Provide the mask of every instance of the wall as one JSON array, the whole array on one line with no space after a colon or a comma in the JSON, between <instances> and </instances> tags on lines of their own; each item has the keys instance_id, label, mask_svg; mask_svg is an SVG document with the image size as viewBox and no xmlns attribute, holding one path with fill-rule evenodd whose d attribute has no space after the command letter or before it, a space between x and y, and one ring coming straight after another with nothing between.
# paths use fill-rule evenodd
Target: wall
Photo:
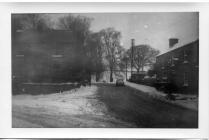
<instances>
[{"instance_id":1,"label":"wall","mask_svg":"<svg viewBox=\"0 0 209 140\"><path fill-rule=\"evenodd\" d=\"M198 76L199 66L198 68L199 62L199 55L198 57L199 51L199 41L196 41L175 49L171 51L161 55L157 57L156 65L157 75L157 79L158 83L170 83L174 84L177 88L178 92L192 94L198 94Z\"/></svg>"},{"instance_id":2,"label":"wall","mask_svg":"<svg viewBox=\"0 0 209 140\"><path fill-rule=\"evenodd\" d=\"M78 62L75 47L76 49L76 41L73 37L71 33L67 31L59 31L54 30L54 31L43 32L31 31L24 31L16 34L16 38L13 38L12 43L12 74L13 78L17 78L24 82L58 82L73 81L75 74L79 72L76 68L78 68L80 64Z\"/></svg>"}]
</instances>

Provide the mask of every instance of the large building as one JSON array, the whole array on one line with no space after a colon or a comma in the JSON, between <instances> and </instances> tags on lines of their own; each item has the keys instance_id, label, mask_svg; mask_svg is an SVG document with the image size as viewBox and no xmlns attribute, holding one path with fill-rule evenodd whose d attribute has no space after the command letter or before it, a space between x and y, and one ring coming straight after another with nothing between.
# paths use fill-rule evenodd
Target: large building
<instances>
[{"instance_id":1,"label":"large building","mask_svg":"<svg viewBox=\"0 0 209 140\"><path fill-rule=\"evenodd\" d=\"M79 58L79 54L76 50L78 44L75 37L73 36L71 31L67 30L56 30L42 31L42 32L34 30L17 30L15 34L12 39L12 78L17 79L23 82L63 82L76 80L78 78L80 63Z\"/></svg>"},{"instance_id":2,"label":"large building","mask_svg":"<svg viewBox=\"0 0 209 140\"><path fill-rule=\"evenodd\" d=\"M198 81L199 61L199 42L198 40L187 44L180 47L174 48L175 46L174 44L178 43L178 40L174 39L171 39L169 43L169 44L174 47L169 49L171 50L167 52L158 56L157 55L156 62L156 66L155 64L157 75L157 83L161 84L162 85L166 85L166 83L168 83L172 84L175 88L175 92L179 93L192 94L198 94Z\"/></svg>"}]
</instances>

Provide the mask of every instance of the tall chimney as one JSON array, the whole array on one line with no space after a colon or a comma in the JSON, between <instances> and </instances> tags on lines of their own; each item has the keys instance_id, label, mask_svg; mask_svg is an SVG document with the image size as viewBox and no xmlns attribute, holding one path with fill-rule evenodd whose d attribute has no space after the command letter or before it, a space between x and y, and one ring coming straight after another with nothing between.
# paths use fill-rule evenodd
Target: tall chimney
<instances>
[{"instance_id":1,"label":"tall chimney","mask_svg":"<svg viewBox=\"0 0 209 140\"><path fill-rule=\"evenodd\" d=\"M178 43L179 39L177 38L170 38L169 41L169 48L172 48L174 45Z\"/></svg>"},{"instance_id":2,"label":"tall chimney","mask_svg":"<svg viewBox=\"0 0 209 140\"><path fill-rule=\"evenodd\" d=\"M131 39L131 47L134 47L135 45L135 39Z\"/></svg>"},{"instance_id":3,"label":"tall chimney","mask_svg":"<svg viewBox=\"0 0 209 140\"><path fill-rule=\"evenodd\" d=\"M135 45L135 39L131 39L131 76L133 72L133 52L134 50L133 49Z\"/></svg>"}]
</instances>

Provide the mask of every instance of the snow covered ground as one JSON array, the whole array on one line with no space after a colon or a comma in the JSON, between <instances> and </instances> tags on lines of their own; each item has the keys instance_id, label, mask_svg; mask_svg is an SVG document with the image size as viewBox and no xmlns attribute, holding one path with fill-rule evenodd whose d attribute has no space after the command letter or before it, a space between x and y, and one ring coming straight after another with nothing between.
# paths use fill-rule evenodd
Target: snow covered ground
<instances>
[{"instance_id":1,"label":"snow covered ground","mask_svg":"<svg viewBox=\"0 0 209 140\"><path fill-rule=\"evenodd\" d=\"M105 106L102 102L98 101L96 97L97 90L97 86L92 86L90 87L83 87L66 91L59 93L43 95L17 95L13 96L12 103L13 107L12 108L12 126L16 128L17 127L135 127L134 125L117 119L109 115Z\"/></svg>"},{"instance_id":2,"label":"snow covered ground","mask_svg":"<svg viewBox=\"0 0 209 140\"><path fill-rule=\"evenodd\" d=\"M148 86L144 85L137 84L129 82L126 82L126 85L130 87L141 91L148 94L150 96L154 98L156 98L160 100L164 100L163 101L172 103L177 105L182 106L186 108L192 109L197 111L198 109L198 99L197 95L193 95L177 94L172 94L176 96L176 100L174 101L166 100L165 98L167 94L166 94L162 92L157 90L153 87Z\"/></svg>"},{"instance_id":3,"label":"snow covered ground","mask_svg":"<svg viewBox=\"0 0 209 140\"><path fill-rule=\"evenodd\" d=\"M124 86L116 87L114 83L96 83L91 86L76 88L71 88L71 84L63 89L63 85L51 85L53 86L46 85L38 86L36 85L28 87L24 94L14 95L12 97L12 127L17 128L34 128L38 127L51 128L55 127L66 128L122 128L129 128L133 127L142 128L197 128L198 122L198 111L191 109L187 109L192 106L186 107L184 105L180 105L184 100L188 105L188 101L184 99L189 99L189 97L185 97L179 96L177 101L172 102L165 99L163 95L157 94L151 87L140 85L134 85L135 88L128 86ZM151 88L154 92L149 92ZM189 100L194 101L194 97Z\"/></svg>"}]
</instances>

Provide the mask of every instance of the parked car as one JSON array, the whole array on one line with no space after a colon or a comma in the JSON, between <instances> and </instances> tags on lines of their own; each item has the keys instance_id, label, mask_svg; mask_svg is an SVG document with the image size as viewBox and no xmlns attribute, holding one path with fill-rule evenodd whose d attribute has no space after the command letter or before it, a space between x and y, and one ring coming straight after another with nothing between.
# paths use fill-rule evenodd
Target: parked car
<instances>
[{"instance_id":1,"label":"parked car","mask_svg":"<svg viewBox=\"0 0 209 140\"><path fill-rule=\"evenodd\" d=\"M124 86L125 84L123 79L117 79L116 82L116 86Z\"/></svg>"}]
</instances>

